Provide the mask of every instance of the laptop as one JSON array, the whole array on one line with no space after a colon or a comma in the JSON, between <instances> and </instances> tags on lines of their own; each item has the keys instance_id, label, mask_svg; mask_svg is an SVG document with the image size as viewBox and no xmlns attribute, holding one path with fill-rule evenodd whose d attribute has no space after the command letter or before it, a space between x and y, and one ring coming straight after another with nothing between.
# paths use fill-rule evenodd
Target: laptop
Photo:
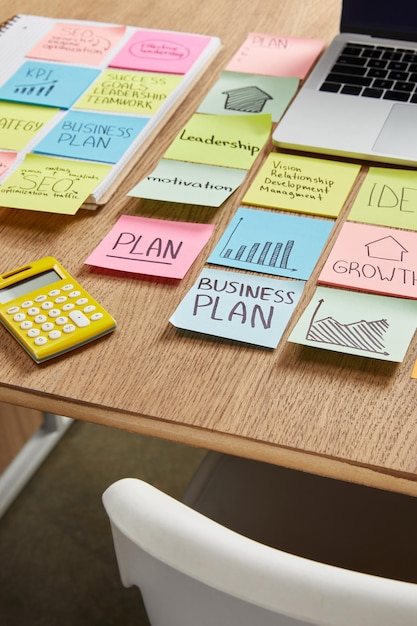
<instances>
[{"instance_id":1,"label":"laptop","mask_svg":"<svg viewBox=\"0 0 417 626\"><path fill-rule=\"evenodd\" d=\"M417 166L417 0L342 0L340 32L321 57L273 133L273 143L281 148L412 166Z\"/></svg>"}]
</instances>

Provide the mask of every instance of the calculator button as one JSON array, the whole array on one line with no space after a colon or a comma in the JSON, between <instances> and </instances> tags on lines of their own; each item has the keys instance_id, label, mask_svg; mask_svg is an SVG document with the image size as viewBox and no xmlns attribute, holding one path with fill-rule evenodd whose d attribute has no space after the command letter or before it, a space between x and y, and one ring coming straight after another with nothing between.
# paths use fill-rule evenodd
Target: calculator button
<instances>
[{"instance_id":1,"label":"calculator button","mask_svg":"<svg viewBox=\"0 0 417 626\"><path fill-rule=\"evenodd\" d=\"M48 294L48 296L52 297L56 297L57 296L60 294L60 290L58 289L55 289L51 290Z\"/></svg>"},{"instance_id":2,"label":"calculator button","mask_svg":"<svg viewBox=\"0 0 417 626\"><path fill-rule=\"evenodd\" d=\"M84 297L80 298L76 301L76 303L79 307L80 306L84 305L88 303L88 298Z\"/></svg>"},{"instance_id":3,"label":"calculator button","mask_svg":"<svg viewBox=\"0 0 417 626\"><path fill-rule=\"evenodd\" d=\"M75 298L81 295L81 292L77 290L70 292L69 295L70 298Z\"/></svg>"},{"instance_id":4,"label":"calculator button","mask_svg":"<svg viewBox=\"0 0 417 626\"><path fill-rule=\"evenodd\" d=\"M38 314L39 314L39 308L37 307L30 307L27 312L29 316L34 316Z\"/></svg>"},{"instance_id":5,"label":"calculator button","mask_svg":"<svg viewBox=\"0 0 417 626\"><path fill-rule=\"evenodd\" d=\"M73 303L67 303L62 306L62 311L67 311L71 310L76 307L75 306Z\"/></svg>"},{"instance_id":6,"label":"calculator button","mask_svg":"<svg viewBox=\"0 0 417 626\"><path fill-rule=\"evenodd\" d=\"M53 308L53 303L49 301L46 301L42 303L41 308L44 310L49 310Z\"/></svg>"},{"instance_id":7,"label":"calculator button","mask_svg":"<svg viewBox=\"0 0 417 626\"><path fill-rule=\"evenodd\" d=\"M88 305L83 309L84 313L91 313L97 308L93 305Z\"/></svg>"},{"instance_id":8,"label":"calculator button","mask_svg":"<svg viewBox=\"0 0 417 626\"><path fill-rule=\"evenodd\" d=\"M67 297L65 296L60 296L55 299L55 303L60 304L64 303L67 299Z\"/></svg>"},{"instance_id":9,"label":"calculator button","mask_svg":"<svg viewBox=\"0 0 417 626\"><path fill-rule=\"evenodd\" d=\"M31 328L32 328L33 324L31 321L25 320L27 321L23 321L20 325L20 328L23 330L27 330Z\"/></svg>"},{"instance_id":10,"label":"calculator button","mask_svg":"<svg viewBox=\"0 0 417 626\"><path fill-rule=\"evenodd\" d=\"M91 316L91 320L93 321L97 321L101 319L102 319L103 315L102 313L98 312L96 313L95 313Z\"/></svg>"},{"instance_id":11,"label":"calculator button","mask_svg":"<svg viewBox=\"0 0 417 626\"><path fill-rule=\"evenodd\" d=\"M33 305L33 301L27 300L29 301L26 301L21 304L22 308L28 308L32 306Z\"/></svg>"},{"instance_id":12,"label":"calculator button","mask_svg":"<svg viewBox=\"0 0 417 626\"><path fill-rule=\"evenodd\" d=\"M76 329L76 327L72 324L70 323L64 326L63 327L63 332L67 333L71 333L75 331Z\"/></svg>"},{"instance_id":13,"label":"calculator button","mask_svg":"<svg viewBox=\"0 0 417 626\"><path fill-rule=\"evenodd\" d=\"M60 325L64 325L68 322L68 318L64 316L60 316L55 319L56 324Z\"/></svg>"},{"instance_id":14,"label":"calculator button","mask_svg":"<svg viewBox=\"0 0 417 626\"><path fill-rule=\"evenodd\" d=\"M21 322L25 320L26 319L26 315L22 313L16 313L18 314L14 315L13 320L16 322Z\"/></svg>"},{"instance_id":15,"label":"calculator button","mask_svg":"<svg viewBox=\"0 0 417 626\"><path fill-rule=\"evenodd\" d=\"M41 328L44 332L48 332L54 329L54 324L51 322L44 322L46 323L42 324Z\"/></svg>"},{"instance_id":16,"label":"calculator button","mask_svg":"<svg viewBox=\"0 0 417 626\"><path fill-rule=\"evenodd\" d=\"M36 323L41 324L45 322L46 322L47 318L45 315L41 314L35 317L34 320Z\"/></svg>"},{"instance_id":17,"label":"calculator button","mask_svg":"<svg viewBox=\"0 0 417 626\"><path fill-rule=\"evenodd\" d=\"M48 338L55 340L60 338L61 336L61 332L58 330L54 330L50 332L48 336L50 337Z\"/></svg>"},{"instance_id":18,"label":"calculator button","mask_svg":"<svg viewBox=\"0 0 417 626\"><path fill-rule=\"evenodd\" d=\"M7 311L7 313L11 315L15 314L19 311L19 307L17 306L11 306Z\"/></svg>"},{"instance_id":19,"label":"calculator button","mask_svg":"<svg viewBox=\"0 0 417 626\"><path fill-rule=\"evenodd\" d=\"M45 301L47 298L47 296L43 294L42 295L38 295L34 300L38 303Z\"/></svg>"},{"instance_id":20,"label":"calculator button","mask_svg":"<svg viewBox=\"0 0 417 626\"><path fill-rule=\"evenodd\" d=\"M76 310L75 311L71 311L69 314L70 319L75 323L77 327L85 327L89 325L90 323L89 319L80 311Z\"/></svg>"},{"instance_id":21,"label":"calculator button","mask_svg":"<svg viewBox=\"0 0 417 626\"><path fill-rule=\"evenodd\" d=\"M46 344L47 343L47 339L43 336L39 336L35 339L34 343L38 346L42 346Z\"/></svg>"},{"instance_id":22,"label":"calculator button","mask_svg":"<svg viewBox=\"0 0 417 626\"><path fill-rule=\"evenodd\" d=\"M31 338L38 337L36 336L40 335L40 330L36 328L33 328L28 331L27 335Z\"/></svg>"},{"instance_id":23,"label":"calculator button","mask_svg":"<svg viewBox=\"0 0 417 626\"><path fill-rule=\"evenodd\" d=\"M63 292L64 291L69 291L73 289L74 289L74 285L72 284L67 284L62 287Z\"/></svg>"},{"instance_id":24,"label":"calculator button","mask_svg":"<svg viewBox=\"0 0 417 626\"><path fill-rule=\"evenodd\" d=\"M59 309L54 309L56 308L52 309L51 309L48 314L49 317L55 318L59 316L61 312Z\"/></svg>"}]
</instances>

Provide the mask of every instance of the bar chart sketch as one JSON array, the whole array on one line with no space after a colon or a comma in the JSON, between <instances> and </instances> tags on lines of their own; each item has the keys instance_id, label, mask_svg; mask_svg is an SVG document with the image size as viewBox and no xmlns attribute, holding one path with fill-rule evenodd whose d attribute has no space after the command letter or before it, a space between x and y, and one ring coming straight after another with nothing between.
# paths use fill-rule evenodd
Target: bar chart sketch
<instances>
[{"instance_id":1,"label":"bar chart sketch","mask_svg":"<svg viewBox=\"0 0 417 626\"><path fill-rule=\"evenodd\" d=\"M271 240L261 241L250 241L242 244L238 231L244 219L241 217L232 231L220 253L220 257L237 261L242 261L249 264L283 269L296 272L296 268L289 267L291 253L296 242L290 238L284 241L275 241ZM238 242L235 246L235 241Z\"/></svg>"},{"instance_id":2,"label":"bar chart sketch","mask_svg":"<svg viewBox=\"0 0 417 626\"><path fill-rule=\"evenodd\" d=\"M208 262L219 265L290 278L307 280L316 264L332 227L332 222L312 218L249 208L239 207L209 258Z\"/></svg>"}]
</instances>

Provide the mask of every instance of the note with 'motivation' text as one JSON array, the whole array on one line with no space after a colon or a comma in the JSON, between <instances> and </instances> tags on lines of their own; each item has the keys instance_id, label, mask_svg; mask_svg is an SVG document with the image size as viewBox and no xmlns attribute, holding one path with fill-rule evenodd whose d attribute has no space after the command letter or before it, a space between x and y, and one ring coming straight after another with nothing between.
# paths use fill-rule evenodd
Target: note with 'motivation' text
<instances>
[{"instance_id":1,"label":"note with 'motivation' text","mask_svg":"<svg viewBox=\"0 0 417 626\"><path fill-rule=\"evenodd\" d=\"M179 222L134 216L123 215L85 262L86 264L121 271L168 278L182 279L212 234L214 226L210 224L200 224L188 222Z\"/></svg>"},{"instance_id":2,"label":"note with 'motivation' text","mask_svg":"<svg viewBox=\"0 0 417 626\"><path fill-rule=\"evenodd\" d=\"M67 23L62 22L55 25L26 55L27 57L59 62L97 66L105 60L126 33L126 26L108 26L84 23Z\"/></svg>"},{"instance_id":3,"label":"note with 'motivation' text","mask_svg":"<svg viewBox=\"0 0 417 626\"><path fill-rule=\"evenodd\" d=\"M337 217L341 210L360 170L360 166L355 164L339 162L324 159L275 153L270 153L260 169L242 202L246 204L271 208L278 208L330 217Z\"/></svg>"},{"instance_id":4,"label":"note with 'motivation' text","mask_svg":"<svg viewBox=\"0 0 417 626\"><path fill-rule=\"evenodd\" d=\"M296 77L304 79L324 47L324 41L317 39L297 38L274 34L257 33L251 32L225 69L229 71L244 72L249 73Z\"/></svg>"},{"instance_id":5,"label":"note with 'motivation' text","mask_svg":"<svg viewBox=\"0 0 417 626\"><path fill-rule=\"evenodd\" d=\"M417 299L417 233L415 232L350 222L345 222L319 276L319 282L326 284L346 287L359 290Z\"/></svg>"},{"instance_id":6,"label":"note with 'motivation' text","mask_svg":"<svg viewBox=\"0 0 417 626\"><path fill-rule=\"evenodd\" d=\"M26 61L0 89L0 99L8 101L67 109L71 106L100 73L99 70L89 68L34 61Z\"/></svg>"},{"instance_id":7,"label":"note with 'motivation' text","mask_svg":"<svg viewBox=\"0 0 417 626\"><path fill-rule=\"evenodd\" d=\"M405 170L396 168L370 167L368 172L349 213L348 220L411 230L417 230L417 170Z\"/></svg>"},{"instance_id":8,"label":"note with 'motivation' text","mask_svg":"<svg viewBox=\"0 0 417 626\"><path fill-rule=\"evenodd\" d=\"M417 300L412 300L322 287L318 287L313 297L289 337L289 341L308 346L365 357L396 362L402 362L416 328Z\"/></svg>"},{"instance_id":9,"label":"note with 'motivation' text","mask_svg":"<svg viewBox=\"0 0 417 626\"><path fill-rule=\"evenodd\" d=\"M117 70L105 70L100 77L82 96L75 104L73 108L87 109L98 111L116 112L137 115L150 116L154 115L182 80L181 76Z\"/></svg>"},{"instance_id":10,"label":"note with 'motivation' text","mask_svg":"<svg viewBox=\"0 0 417 626\"><path fill-rule=\"evenodd\" d=\"M145 127L150 118L143 118L79 111L72 111L65 114L42 140L34 146L34 152L71 158L109 163L117 163Z\"/></svg>"},{"instance_id":11,"label":"note with 'motivation' text","mask_svg":"<svg viewBox=\"0 0 417 626\"><path fill-rule=\"evenodd\" d=\"M190 119L187 124L176 137L166 152L164 158L182 161L202 163L247 170L251 167L267 140L271 130L272 122L270 114L262 114L254 116L230 116L194 114Z\"/></svg>"},{"instance_id":12,"label":"note with 'motivation' text","mask_svg":"<svg viewBox=\"0 0 417 626\"><path fill-rule=\"evenodd\" d=\"M186 33L139 29L130 39L109 65L118 68L177 74L185 74L191 67L209 43L211 37Z\"/></svg>"},{"instance_id":13,"label":"note with 'motivation' text","mask_svg":"<svg viewBox=\"0 0 417 626\"><path fill-rule=\"evenodd\" d=\"M12 152L0 151L0 177L7 172L8 169L12 166L15 161L17 157L17 153L16 152Z\"/></svg>"},{"instance_id":14,"label":"note with 'motivation' text","mask_svg":"<svg viewBox=\"0 0 417 626\"><path fill-rule=\"evenodd\" d=\"M252 209L239 208L208 260L210 263L274 275L305 280L309 278L326 242L334 223L330 221Z\"/></svg>"},{"instance_id":15,"label":"note with 'motivation' text","mask_svg":"<svg viewBox=\"0 0 417 626\"><path fill-rule=\"evenodd\" d=\"M44 128L47 123L55 117L59 110L55 108L37 106L7 102L0 102L0 149L21 150Z\"/></svg>"},{"instance_id":16,"label":"note with 'motivation' text","mask_svg":"<svg viewBox=\"0 0 417 626\"><path fill-rule=\"evenodd\" d=\"M111 166L105 164L74 161L29 154L25 158L22 164L9 175L0 186L0 205L5 207L39 211L50 213L56 213L74 215L88 197L109 172Z\"/></svg>"},{"instance_id":17,"label":"note with 'motivation' text","mask_svg":"<svg viewBox=\"0 0 417 626\"><path fill-rule=\"evenodd\" d=\"M179 328L265 347L276 348L303 291L304 283L297 281L288 281L262 276L256 276L222 270L204 269L196 282L170 318L170 323Z\"/></svg>"},{"instance_id":18,"label":"note with 'motivation' text","mask_svg":"<svg viewBox=\"0 0 417 626\"><path fill-rule=\"evenodd\" d=\"M246 176L247 172L239 169L227 168L203 164L161 159L155 169L144 179L135 186L127 195L136 197L171 202L190 204L201 206L219 207L240 185Z\"/></svg>"},{"instance_id":19,"label":"note with 'motivation' text","mask_svg":"<svg viewBox=\"0 0 417 626\"><path fill-rule=\"evenodd\" d=\"M242 115L266 113L270 113L273 122L279 121L297 90L299 83L299 79L292 77L279 77L249 74L238 72L230 72L224 71L198 108L198 112L219 115Z\"/></svg>"}]
</instances>

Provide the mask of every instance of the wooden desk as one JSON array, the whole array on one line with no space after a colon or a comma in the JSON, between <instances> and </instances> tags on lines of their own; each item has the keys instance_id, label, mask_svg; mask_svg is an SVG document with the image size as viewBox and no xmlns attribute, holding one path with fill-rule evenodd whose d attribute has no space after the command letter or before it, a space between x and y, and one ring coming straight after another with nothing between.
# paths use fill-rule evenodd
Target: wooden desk
<instances>
[{"instance_id":1,"label":"wooden desk","mask_svg":"<svg viewBox=\"0 0 417 626\"><path fill-rule=\"evenodd\" d=\"M0 272L48 254L56 256L80 282L112 312L120 325L116 333L79 351L38 367L6 332L1 330L0 357L0 400L36 409L254 458L407 493L417 494L417 381L411 379L412 364L417 355L416 339L401 366L292 345L283 340L277 350L271 351L179 332L167 320L197 277L208 255L241 200L244 187L219 210L190 206L159 203L128 198L125 193L154 166L249 31L322 38L328 42L338 29L340 7L338 0L222 0L194 3L184 0L115 3L111 0L95 2L51 0L2 0L0 11L2 21L15 12L96 20L219 35L225 47L170 124L105 207L96 212L82 210L73 218L0 208ZM173 284L95 271L82 263L122 213L217 224L212 242L182 282ZM315 273L305 291L305 302L314 288Z\"/></svg>"}]
</instances>

